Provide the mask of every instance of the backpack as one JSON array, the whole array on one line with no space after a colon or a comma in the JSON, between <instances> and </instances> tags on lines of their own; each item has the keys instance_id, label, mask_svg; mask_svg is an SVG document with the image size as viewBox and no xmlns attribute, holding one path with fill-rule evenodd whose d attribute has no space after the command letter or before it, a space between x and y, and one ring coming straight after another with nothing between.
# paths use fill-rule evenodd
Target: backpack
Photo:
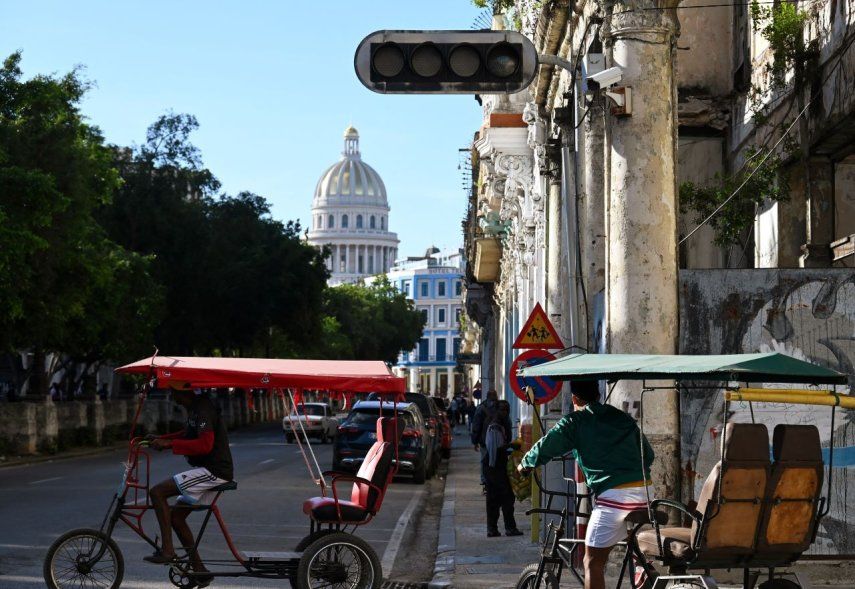
<instances>
[{"instance_id":1,"label":"backpack","mask_svg":"<svg viewBox=\"0 0 855 589\"><path fill-rule=\"evenodd\" d=\"M485 445L488 455L488 464L491 468L496 466L496 462L500 449L507 445L504 428L499 423L490 423L487 428L485 438Z\"/></svg>"}]
</instances>

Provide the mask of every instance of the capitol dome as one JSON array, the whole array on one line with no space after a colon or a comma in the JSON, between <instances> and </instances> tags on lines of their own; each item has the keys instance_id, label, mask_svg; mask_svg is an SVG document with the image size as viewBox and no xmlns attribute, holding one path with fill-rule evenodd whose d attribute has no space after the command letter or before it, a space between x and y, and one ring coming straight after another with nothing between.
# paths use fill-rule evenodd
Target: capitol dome
<instances>
[{"instance_id":1,"label":"capitol dome","mask_svg":"<svg viewBox=\"0 0 855 589\"><path fill-rule=\"evenodd\" d=\"M364 202L380 206L387 206L386 190L383 182L378 173L370 166L362 161L359 149L359 133L352 125L346 129L344 134L345 146L341 159L326 170L321 177L316 187L314 200L316 204L338 199L358 199Z\"/></svg>"},{"instance_id":2,"label":"capitol dome","mask_svg":"<svg viewBox=\"0 0 855 589\"><path fill-rule=\"evenodd\" d=\"M321 176L316 186L312 206L312 221L308 236L308 242L319 247L328 246L332 252L326 263L331 273L330 285L353 282L365 276L387 272L395 261L399 241L396 235L388 230L389 208L385 185L376 170L362 161L359 149L359 133L352 125L344 131L344 149L340 160L327 168Z\"/></svg>"}]
</instances>

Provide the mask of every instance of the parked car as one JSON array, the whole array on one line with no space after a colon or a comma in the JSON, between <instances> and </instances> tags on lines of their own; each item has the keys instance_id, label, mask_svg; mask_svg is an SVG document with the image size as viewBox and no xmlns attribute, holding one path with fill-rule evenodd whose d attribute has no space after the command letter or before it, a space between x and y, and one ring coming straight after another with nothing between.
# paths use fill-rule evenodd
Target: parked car
<instances>
[{"instance_id":1,"label":"parked car","mask_svg":"<svg viewBox=\"0 0 855 589\"><path fill-rule=\"evenodd\" d=\"M411 475L414 482L421 484L426 480L430 460L431 442L425 422L417 406L412 403L393 403L386 401L382 403L382 417L392 417L396 408L400 435L398 449L399 473ZM332 471L355 472L361 464L368 450L376 439L376 423L381 414L381 401L358 401L339 427L333 450Z\"/></svg>"},{"instance_id":2,"label":"parked car","mask_svg":"<svg viewBox=\"0 0 855 589\"><path fill-rule=\"evenodd\" d=\"M294 441L294 429L301 436L303 428L307 436L316 437L323 443L336 436L338 425L338 420L334 415L331 408L325 403L300 403L296 405L296 411L284 417L282 424L286 440L289 444Z\"/></svg>"},{"instance_id":3,"label":"parked car","mask_svg":"<svg viewBox=\"0 0 855 589\"><path fill-rule=\"evenodd\" d=\"M435 404L431 402L430 398L422 393L412 392L405 392L405 400L416 405L423 416L428 432L430 440L429 441L430 453L427 473L428 479L435 474L442 456L442 436L439 419L440 412ZM372 393L368 396L370 400L379 400L380 398L377 393Z\"/></svg>"},{"instance_id":4,"label":"parked car","mask_svg":"<svg viewBox=\"0 0 855 589\"><path fill-rule=\"evenodd\" d=\"M435 397L428 398L435 406L438 413L439 432L441 452L441 456L446 459L450 459L453 436L451 424L444 409L444 405L441 400Z\"/></svg>"}]
</instances>

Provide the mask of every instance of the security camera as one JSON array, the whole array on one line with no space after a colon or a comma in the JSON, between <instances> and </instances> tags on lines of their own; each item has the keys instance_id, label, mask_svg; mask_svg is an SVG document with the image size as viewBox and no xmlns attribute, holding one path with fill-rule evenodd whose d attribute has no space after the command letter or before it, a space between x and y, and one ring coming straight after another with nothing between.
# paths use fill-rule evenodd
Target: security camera
<instances>
[{"instance_id":1,"label":"security camera","mask_svg":"<svg viewBox=\"0 0 855 589\"><path fill-rule=\"evenodd\" d=\"M619 67L612 67L596 73L592 73L588 78L588 84L590 89L595 91L613 86L620 82L622 78L622 69Z\"/></svg>"}]
</instances>

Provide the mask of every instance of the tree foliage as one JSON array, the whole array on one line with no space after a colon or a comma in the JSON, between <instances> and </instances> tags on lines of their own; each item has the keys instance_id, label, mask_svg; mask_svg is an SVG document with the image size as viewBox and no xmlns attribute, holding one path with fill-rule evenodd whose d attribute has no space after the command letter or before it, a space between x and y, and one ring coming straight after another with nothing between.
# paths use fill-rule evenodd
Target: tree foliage
<instances>
[{"instance_id":1,"label":"tree foliage","mask_svg":"<svg viewBox=\"0 0 855 589\"><path fill-rule=\"evenodd\" d=\"M393 363L400 351L412 349L420 338L424 327L424 318L414 307L412 301L394 287L384 275L369 285L342 285L327 291L324 303L325 319L323 336L328 352L328 356L349 359L380 359Z\"/></svg>"},{"instance_id":2,"label":"tree foliage","mask_svg":"<svg viewBox=\"0 0 855 589\"><path fill-rule=\"evenodd\" d=\"M247 192L214 196L221 186L212 173L203 167L200 152L189 140L198 123L191 115L168 113L149 126L145 143L135 150L116 150L116 157L124 182L113 204L103 209L100 217L112 236L127 248L154 257L153 275L165 287L165 317L156 332L156 345L172 354L295 355L310 342L309 334L321 330L320 309L327 274L321 253L301 240L299 222L282 223L271 218L269 205L263 197Z\"/></svg>"},{"instance_id":3,"label":"tree foliage","mask_svg":"<svg viewBox=\"0 0 855 589\"><path fill-rule=\"evenodd\" d=\"M109 203L121 182L99 129L85 122L78 107L89 86L77 69L61 77L39 76L23 81L19 53L14 53L5 60L0 71L0 350L31 349L37 353L60 352L79 359L111 353L119 357L129 352L129 341L115 338L108 327L117 323L118 293L123 293L123 304L135 304L146 313L157 307L157 291L134 291L135 282L147 278L148 260L124 250L108 238L93 216L96 209ZM138 321L124 324L122 328L138 330L143 340L151 336L144 331L153 317L137 316Z\"/></svg>"}]
</instances>

